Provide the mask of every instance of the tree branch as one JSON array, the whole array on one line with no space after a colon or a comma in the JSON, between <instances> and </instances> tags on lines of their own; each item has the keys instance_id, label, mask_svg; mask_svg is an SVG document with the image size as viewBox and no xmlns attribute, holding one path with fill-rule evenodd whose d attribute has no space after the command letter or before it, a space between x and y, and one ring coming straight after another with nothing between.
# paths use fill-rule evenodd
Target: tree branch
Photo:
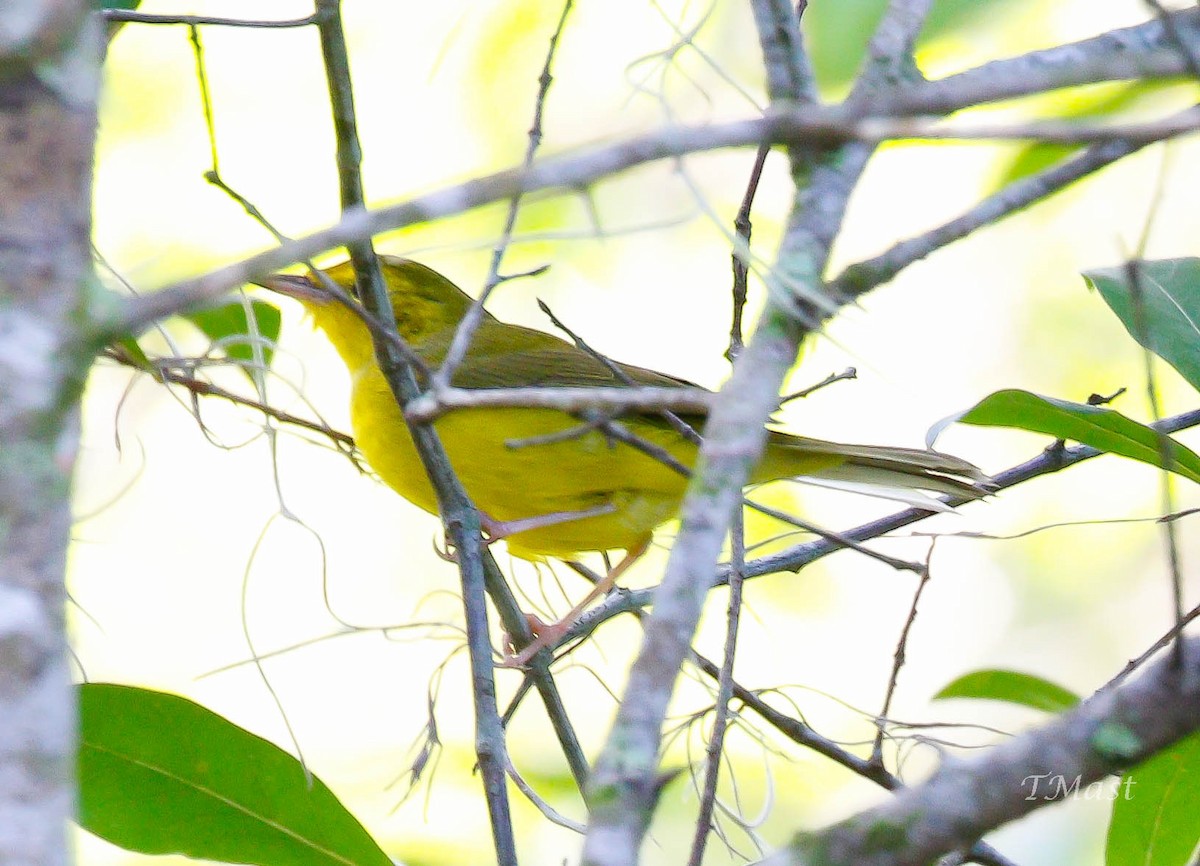
<instances>
[{"instance_id":1,"label":"tree branch","mask_svg":"<svg viewBox=\"0 0 1200 866\"><path fill-rule=\"evenodd\" d=\"M1133 682L1099 693L1054 721L1004 742L973 759L948 758L928 781L901 791L884 804L818 832L799 834L790 845L763 861L764 866L921 866L948 852L968 847L985 833L1066 795L1116 772L1128 768L1200 728L1200 637L1183 643L1186 660L1182 669L1174 666L1168 653Z\"/></svg>"},{"instance_id":2,"label":"tree branch","mask_svg":"<svg viewBox=\"0 0 1200 866\"><path fill-rule=\"evenodd\" d=\"M781 712L766 702L760 692L749 690L735 681L731 684L733 695L781 734L797 744L813 751L841 766L889 791L895 791L904 788L902 780L887 770L882 764L862 758L848 751L840 745L818 733L804 721ZM988 844L979 841L967 854L972 860L985 866L1014 866L1014 864ZM718 667L710 660L695 653L693 660L703 673L715 680L720 674Z\"/></svg>"},{"instance_id":3,"label":"tree branch","mask_svg":"<svg viewBox=\"0 0 1200 866\"><path fill-rule=\"evenodd\" d=\"M1056 444L1048 448L1040 455L993 476L995 493L1044 475L1050 474L1106 453L1082 444L1064 448ZM832 538L820 538L747 562L744 576L749 579L787 571L795 572L812 563L847 547L845 542ZM562 643L578 640L597 628L608 619L656 604L657 587L653 586L611 595L585 614L563 638ZM907 508L868 523L837 533L838 538L862 542L878 538L932 516L932 512L917 508ZM1161 432L1172 433L1200 425L1200 409L1164 419L1161 423L1150 425ZM728 580L728 566L722 566L712 572L710 587L725 585ZM967 502L946 498L947 505L960 506Z\"/></svg>"},{"instance_id":4,"label":"tree branch","mask_svg":"<svg viewBox=\"0 0 1200 866\"><path fill-rule=\"evenodd\" d=\"M505 776L509 761L497 704L485 588L486 582L480 516L453 470L436 432L430 424L410 424L411 436L436 495L448 541L454 548L460 573L475 712L475 743L498 866L517 866L517 857ZM342 209L361 208L364 201L360 170L361 148L358 138L349 64L340 15L340 0L316 0L319 35L333 114ZM346 244L354 269L357 293L366 310L385 324L389 331L396 331L395 319L378 259L369 235ZM401 409L420 392L413 367L391 341L375 340L376 359Z\"/></svg>"},{"instance_id":5,"label":"tree branch","mask_svg":"<svg viewBox=\"0 0 1200 866\"><path fill-rule=\"evenodd\" d=\"M850 109L843 106L800 106L773 109L766 117L694 127L672 127L610 145L545 159L528 168L513 168L380 209L348 208L336 225L143 298L127 300L110 321L97 324L100 341L138 333L160 318L198 307L232 289L291 264L362 237L456 214L476 207L538 190L577 190L628 169L654 161L718 149L770 143L822 147L847 141L1015 139L1069 142L1126 140L1145 143L1189 132L1200 126L1200 115L1177 115L1169 122L1093 125L1049 121L1007 126L977 124L948 126L926 119L910 119L898 115L949 112L973 104L969 98L982 99L975 78L966 73L937 82L921 83L896 90L885 104ZM1180 75L1187 69L1177 49L1149 40L1157 60L1132 65L1111 62L1101 51L1111 47L1107 41L1088 40L1086 49L1036 53L1000 63L1011 64L999 70L1013 82L989 98L1002 99L1082 83ZM1093 76L1085 79L1061 63L1099 55L1088 67ZM1175 13L1181 30L1193 33L1199 13ZM1121 56L1127 61L1135 53L1129 46ZM1147 31L1134 28L1144 38Z\"/></svg>"},{"instance_id":6,"label":"tree branch","mask_svg":"<svg viewBox=\"0 0 1200 866\"><path fill-rule=\"evenodd\" d=\"M701 388L644 386L634 387L548 387L535 387L480 389L447 388L443 390L428 392L412 400L406 409L406 416L416 422L428 422L454 409L516 406L560 409L566 413L588 409L604 412L668 410L705 412L712 403L713 394Z\"/></svg>"},{"instance_id":7,"label":"tree branch","mask_svg":"<svg viewBox=\"0 0 1200 866\"><path fill-rule=\"evenodd\" d=\"M196 15L165 15L140 12L135 10L110 8L98 10L98 14L106 21L116 23L135 23L153 25L185 25L190 27L203 26L224 26L257 29L287 29L306 26L316 23L318 16L312 15L293 19L269 20L242 19Z\"/></svg>"},{"instance_id":8,"label":"tree branch","mask_svg":"<svg viewBox=\"0 0 1200 866\"><path fill-rule=\"evenodd\" d=\"M771 293L754 335L713 404L681 514L681 526L643 634L643 640L608 740L595 766L588 794L592 817L584 850L584 863L600 866L634 863L658 794L657 760L663 722L676 679L688 653L708 589L706 575L712 573L735 510L741 508L742 490L766 442L765 422L777 405L779 391L803 334L833 309L822 297L822 278L833 239L841 224L847 200L872 151L868 145L854 142L834 151L794 146L788 148L796 194L778 257L777 271L767 281ZM786 76L769 68L782 62L780 35L796 24L793 10L762 0L755 17L774 100L791 97ZM895 0L877 31L878 51L887 50L898 33L901 42L914 37L929 0ZM879 65L866 71L856 90L873 87ZM892 55L893 64L912 60Z\"/></svg>"},{"instance_id":9,"label":"tree branch","mask_svg":"<svg viewBox=\"0 0 1200 866\"><path fill-rule=\"evenodd\" d=\"M86 1L0 3L0 467L0 778L0 862L38 866L60 866L69 862L68 822L74 813L78 717L66 636L66 551L72 528L71 489L80 436L80 395L97 346L89 340L85 325L91 280L91 190L102 28Z\"/></svg>"},{"instance_id":10,"label":"tree branch","mask_svg":"<svg viewBox=\"0 0 1200 866\"><path fill-rule=\"evenodd\" d=\"M790 0L752 0L751 5L760 39L766 75L768 96L772 104L816 104L818 96L815 78L807 54L803 48L798 12Z\"/></svg>"},{"instance_id":11,"label":"tree branch","mask_svg":"<svg viewBox=\"0 0 1200 866\"><path fill-rule=\"evenodd\" d=\"M1150 142L1133 142L1126 140L1115 140L1094 145L1081 154L1067 159L1049 168L1012 183L980 202L959 216L921 235L901 241L874 258L850 265L829 285L831 293L853 299L890 280L906 267L968 235L980 228L998 221L1052 195L1073 183L1145 147Z\"/></svg>"},{"instance_id":12,"label":"tree branch","mask_svg":"<svg viewBox=\"0 0 1200 866\"><path fill-rule=\"evenodd\" d=\"M898 115L932 114L945 115L976 106L1069 87L1110 81L1169 78L1188 74L1188 64L1179 51L1179 44L1162 21L1157 19L1142 24L1110 31L1095 37L988 63L948 77L915 85L891 94L872 110ZM1191 44L1200 39L1200 10L1193 8L1171 13L1170 18L1180 36Z\"/></svg>"}]
</instances>

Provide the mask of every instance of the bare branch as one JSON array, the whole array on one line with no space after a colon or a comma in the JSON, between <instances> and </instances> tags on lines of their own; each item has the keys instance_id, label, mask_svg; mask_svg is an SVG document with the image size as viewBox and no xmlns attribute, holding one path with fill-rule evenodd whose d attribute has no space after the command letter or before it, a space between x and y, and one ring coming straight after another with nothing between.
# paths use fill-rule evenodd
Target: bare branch
<instances>
[{"instance_id":1,"label":"bare branch","mask_svg":"<svg viewBox=\"0 0 1200 866\"><path fill-rule=\"evenodd\" d=\"M1200 716L1194 709L1200 701L1200 640L1185 642L1186 665L1176 668L1168 654L1133 682L1099 693L1056 720L993 747L974 759L947 759L928 781L901 791L884 804L824 830L796 836L789 846L763 861L764 866L804 866L819 863L825 866L915 866L928 863L947 852L968 847L990 830L1069 794L1073 784L1083 787L1134 764L1200 728Z\"/></svg>"},{"instance_id":2,"label":"bare branch","mask_svg":"<svg viewBox=\"0 0 1200 866\"><path fill-rule=\"evenodd\" d=\"M427 424L409 424L412 438L435 492L449 543L454 547L460 573L475 712L475 744L498 866L517 866L517 856L505 775L509 763L503 729L498 712L486 598L485 555L481 533L481 518L455 474L436 432ZM360 169L361 155L347 50L341 21L340 0L316 0L321 51L327 78L336 140L340 195L343 210L362 207L364 199ZM395 321L380 265L369 235L346 244L354 269L359 297L365 309L383 322L389 331L395 331ZM401 409L419 393L413 368L390 341L374 341L378 363Z\"/></svg>"},{"instance_id":3,"label":"bare branch","mask_svg":"<svg viewBox=\"0 0 1200 866\"><path fill-rule=\"evenodd\" d=\"M730 531L731 557L730 589L726 615L726 636L722 664L716 678L718 687L715 700L713 725L706 751L704 783L700 800L700 807L687 866L701 866L711 824L728 722L732 711L730 705L734 687L733 672L742 605L742 595L745 549L743 516L739 510Z\"/></svg>"},{"instance_id":4,"label":"bare branch","mask_svg":"<svg viewBox=\"0 0 1200 866\"><path fill-rule=\"evenodd\" d=\"M283 29L307 26L316 22L318 15L312 15L294 19L272 20L236 19L232 18L194 15L167 15L153 14L124 9L103 9L98 12L104 20L116 23L135 23L155 25L222 26L246 28Z\"/></svg>"},{"instance_id":5,"label":"bare branch","mask_svg":"<svg viewBox=\"0 0 1200 866\"><path fill-rule=\"evenodd\" d=\"M992 476L996 493L1042 476L1056 472L1106 453L1084 445L1065 447L1055 444L1038 456ZM826 538L820 538L747 562L745 575L748 579L788 571L794 572L845 547L844 542ZM564 637L564 641L572 640L593 630L612 617L654 604L658 587L647 587L608 597L585 615ZM908 508L837 534L841 537L859 542L877 538L930 517L931 513L923 509ZM1169 434L1200 425L1200 409L1165 419L1154 428ZM728 567L719 567L712 575L711 586L723 585L727 581ZM946 503L958 506L966 502L947 498Z\"/></svg>"},{"instance_id":6,"label":"bare branch","mask_svg":"<svg viewBox=\"0 0 1200 866\"><path fill-rule=\"evenodd\" d=\"M783 713L765 701L762 692L750 690L734 681L731 688L734 696L789 740L822 756L889 791L899 790L905 786L901 779L888 771L882 764L860 758L817 732L802 720ZM988 844L979 842L967 852L975 862L989 866L1014 866L1011 862ZM713 679L718 679L719 670L712 661L698 654L693 654L693 660L703 673Z\"/></svg>"},{"instance_id":7,"label":"bare branch","mask_svg":"<svg viewBox=\"0 0 1200 866\"><path fill-rule=\"evenodd\" d=\"M771 293L752 340L734 363L733 372L714 402L682 509L680 531L673 547L613 727L595 767L589 789L593 810L583 857L585 864L621 866L635 861L659 793L658 753L668 702L694 635L707 591L705 575L712 572L754 463L758 460L766 443L765 423L777 404L778 393L804 331L816 321L822 274L848 198L871 149L854 144L834 152L792 145L788 151L796 193L778 258L778 272L767 283ZM776 7L756 7L755 19L767 68L782 61L780 39L784 26L771 12L788 17ZM782 74L772 79L772 106L789 97Z\"/></svg>"},{"instance_id":8,"label":"bare branch","mask_svg":"<svg viewBox=\"0 0 1200 866\"><path fill-rule=\"evenodd\" d=\"M932 0L891 0L868 45L866 62L846 103L856 105L877 97L885 97L909 82L922 80L913 57L914 47L932 4Z\"/></svg>"},{"instance_id":9,"label":"bare branch","mask_svg":"<svg viewBox=\"0 0 1200 866\"><path fill-rule=\"evenodd\" d=\"M931 577L931 560L936 539L933 539L931 546L923 568L919 573L919 579L906 620L901 630L893 656L893 664L888 681L882 706L876 721L877 731L872 747L870 760L872 764L883 766L883 742L887 729L892 703L902 667L905 663L909 637L916 618L921 597Z\"/></svg>"},{"instance_id":10,"label":"bare branch","mask_svg":"<svg viewBox=\"0 0 1200 866\"><path fill-rule=\"evenodd\" d=\"M449 387L454 373L464 360L473 336L483 320L485 304L493 290L502 282L499 271L502 259L511 242L522 197L518 194L511 199L501 236L494 248L488 275L483 289L458 325L441 367L434 376L433 383L438 387ZM542 138L542 122L544 107L552 81L551 68L557 46L573 4L573 0L565 0L556 29L550 39L542 71L539 77L539 87L535 102L534 117L528 135L528 144L522 165L527 169L531 166Z\"/></svg>"},{"instance_id":11,"label":"bare branch","mask_svg":"<svg viewBox=\"0 0 1200 866\"><path fill-rule=\"evenodd\" d=\"M0 705L0 862L53 866L71 861L68 826L78 800L75 790L78 709L66 636L66 551L72 528L71 486L80 440L80 393L96 348L81 331L93 276L90 247L91 193L102 26L85 0L0 4L0 251L0 612L0 644L3 648Z\"/></svg>"},{"instance_id":12,"label":"bare branch","mask_svg":"<svg viewBox=\"0 0 1200 866\"><path fill-rule=\"evenodd\" d=\"M1159 79L1189 74L1188 65L1179 52L1178 43L1160 19L1142 24L1110 31L1095 37L988 63L946 78L914 85L890 94L874 110L900 115L927 114L944 115L975 106L1069 87L1110 81ZM1200 39L1200 10L1192 8L1171 13L1170 19L1181 39L1193 44Z\"/></svg>"},{"instance_id":13,"label":"bare branch","mask_svg":"<svg viewBox=\"0 0 1200 866\"><path fill-rule=\"evenodd\" d=\"M161 362L156 363L153 371L145 370L122 353L110 350L102 355L122 365L145 372L164 382L179 385L195 395L214 396L235 404L254 409L279 422L302 428L326 437L340 450L353 449L354 441L352 437L333 428L322 422L310 420L276 408L260 401L228 390L205 380L197 378L193 373L183 371Z\"/></svg>"},{"instance_id":14,"label":"bare branch","mask_svg":"<svg viewBox=\"0 0 1200 866\"><path fill-rule=\"evenodd\" d=\"M752 226L750 216L753 203L770 148L765 144L759 146L743 198L734 222L735 234L741 243L740 247L736 245L731 255L733 272L732 295L732 310L729 345L725 354L726 359L732 362L741 352L744 347L743 318L748 291L749 254Z\"/></svg>"},{"instance_id":15,"label":"bare branch","mask_svg":"<svg viewBox=\"0 0 1200 866\"><path fill-rule=\"evenodd\" d=\"M893 139L922 140L997 140L1024 139L1065 143L1120 140L1148 143L1200 129L1200 111L1174 115L1166 120L1138 123L1091 125L1048 121L1014 125L943 125L927 120L890 119L885 117L847 118L841 109L804 107L770 112L766 117L705 126L670 128L578 154L548 158L527 169L515 168L453 186L398 204L370 211L360 207L347 208L338 224L201 276L177 283L148 296L128 300L110 321L97 323L97 339L104 341L140 332L158 319L199 307L232 289L327 250L379 233L460 213L474 208L537 190L577 190L634 167L656 160L719 149L767 142L819 146L850 140L870 143Z\"/></svg>"},{"instance_id":16,"label":"bare branch","mask_svg":"<svg viewBox=\"0 0 1200 866\"><path fill-rule=\"evenodd\" d=\"M1052 195L1056 192L1145 146L1148 142L1137 143L1126 140L1116 140L1094 145L1084 152L1049 168L1014 182L980 202L961 215L921 235L901 241L874 258L848 266L829 286L833 294L853 298L889 281L903 269L984 226L998 221Z\"/></svg>"},{"instance_id":17,"label":"bare branch","mask_svg":"<svg viewBox=\"0 0 1200 866\"><path fill-rule=\"evenodd\" d=\"M767 80L767 92L773 104L790 103L809 104L817 102L816 82L807 55L802 46L798 11L790 0L752 0L751 4L759 34Z\"/></svg>"},{"instance_id":18,"label":"bare branch","mask_svg":"<svg viewBox=\"0 0 1200 866\"><path fill-rule=\"evenodd\" d=\"M714 394L699 388L642 386L637 388L615 386L611 387L539 387L504 389L466 389L454 387L424 394L410 401L406 409L406 416L416 422L427 422L449 411L460 409L513 406L551 408L572 412L588 409L600 412L675 410L686 412L705 412L711 403Z\"/></svg>"}]
</instances>

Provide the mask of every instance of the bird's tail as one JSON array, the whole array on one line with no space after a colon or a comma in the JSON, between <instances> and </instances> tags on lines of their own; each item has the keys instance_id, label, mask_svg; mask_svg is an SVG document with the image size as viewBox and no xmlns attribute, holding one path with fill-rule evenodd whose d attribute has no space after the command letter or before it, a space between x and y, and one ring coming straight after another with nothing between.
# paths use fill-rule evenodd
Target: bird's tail
<instances>
[{"instance_id":1,"label":"bird's tail","mask_svg":"<svg viewBox=\"0 0 1200 866\"><path fill-rule=\"evenodd\" d=\"M936 511L949 510L947 505L923 493L942 494L961 499L976 499L985 496L993 489L990 478L970 462L934 451L882 446L852 445L794 436L772 430L764 458L752 480L758 482L795 477L816 485L852 490L899 501Z\"/></svg>"}]
</instances>

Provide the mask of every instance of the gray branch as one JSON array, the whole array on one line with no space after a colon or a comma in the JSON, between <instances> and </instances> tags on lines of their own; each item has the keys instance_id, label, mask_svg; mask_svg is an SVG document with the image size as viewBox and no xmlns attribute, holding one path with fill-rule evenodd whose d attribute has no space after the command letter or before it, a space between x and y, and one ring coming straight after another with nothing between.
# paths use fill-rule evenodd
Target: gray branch
<instances>
[{"instance_id":1,"label":"gray branch","mask_svg":"<svg viewBox=\"0 0 1200 866\"><path fill-rule=\"evenodd\" d=\"M91 278L90 199L101 33L88 2L33 2L0 4L0 269L0 862L29 866L65 866L70 860L66 822L73 816L77 714L65 634L65 562L71 524L70 489L80 431L78 401L95 347L79 335L87 284Z\"/></svg>"},{"instance_id":2,"label":"gray branch","mask_svg":"<svg viewBox=\"0 0 1200 866\"><path fill-rule=\"evenodd\" d=\"M936 114L944 115L975 106L1080 85L1111 81L1153 79L1189 75L1188 62L1179 49L1179 45L1160 18L1146 23L1112 31L1081 41L991 62L943 79L922 83L893 94L873 109L896 115ZM1180 39L1193 46L1200 42L1200 10L1193 8L1172 13L1170 19L1176 26Z\"/></svg>"},{"instance_id":3,"label":"gray branch","mask_svg":"<svg viewBox=\"0 0 1200 866\"><path fill-rule=\"evenodd\" d=\"M847 549L847 541L862 542L882 537L932 516L930 511L914 507L904 509L865 524L838 532L835 538L820 538L792 546L782 551L749 561L743 574L748 579L786 572L795 572L835 552ZM993 476L996 493L1105 454L1085 444L1061 448L1055 445L1033 458ZM579 640L608 620L621 614L643 609L654 603L658 587L653 586L610 596L582 617L563 639L563 644ZM1193 410L1150 425L1155 429L1168 434L1200 425L1200 410ZM728 566L720 566L710 577L712 588L728 583ZM960 500L946 500L955 506L965 504Z\"/></svg>"},{"instance_id":4,"label":"gray branch","mask_svg":"<svg viewBox=\"0 0 1200 866\"><path fill-rule=\"evenodd\" d=\"M947 852L968 848L985 833L1137 763L1200 728L1200 641L1200 637L1184 643L1184 665L1178 668L1169 652L1137 679L1115 689L1101 691L1077 708L1044 726L1008 740L971 759L949 758L927 782L902 790L884 804L824 830L798 835L790 845L763 861L763 866L910 866L929 863Z\"/></svg>"},{"instance_id":5,"label":"gray branch","mask_svg":"<svg viewBox=\"0 0 1200 866\"><path fill-rule=\"evenodd\" d=\"M888 89L886 98L871 97L855 107L807 105L774 108L766 117L695 127L672 127L618 143L540 160L530 168L516 167L377 210L356 209L346 213L336 225L207 274L175 284L151 296L127 300L109 322L98 324L101 339L139 332L161 318L200 306L251 280L359 238L467 211L473 208L540 190L577 190L634 167L655 161L718 149L771 143L828 147L851 139L872 143L888 139L1011 138L1079 142L1119 140L1151 141L1195 129L1200 123L1197 117L1178 118L1172 123L1127 124L1117 127L1044 122L1005 127L973 125L946 126L918 116L947 114L969 106L1081 84L1122 80L1156 79L1187 74L1187 64L1159 20L1087 40L992 63L934 82L914 81L902 87ZM1182 38L1200 40L1200 11L1187 10L1171 16Z\"/></svg>"},{"instance_id":6,"label":"gray branch","mask_svg":"<svg viewBox=\"0 0 1200 866\"><path fill-rule=\"evenodd\" d=\"M802 38L797 11L791 0L752 0L751 5L760 38L766 74L768 95L772 104L793 102L813 104L817 101L816 82L808 57L802 46Z\"/></svg>"},{"instance_id":7,"label":"gray branch","mask_svg":"<svg viewBox=\"0 0 1200 866\"><path fill-rule=\"evenodd\" d=\"M426 422L455 409L490 407L531 407L552 408L570 412L588 409L605 412L672 410L686 412L705 412L711 404L713 395L702 388L645 386L635 387L546 387L478 389L448 388L426 393L408 403L405 414L413 422Z\"/></svg>"},{"instance_id":8,"label":"gray branch","mask_svg":"<svg viewBox=\"0 0 1200 866\"><path fill-rule=\"evenodd\" d=\"M853 142L834 150L791 146L789 156L796 193L775 269L768 280L769 298L752 340L735 361L732 375L714 402L682 511L680 531L673 547L611 733L594 768L588 796L591 816L583 857L585 865L614 866L637 863L640 845L655 808L659 785L657 766L662 727L674 684L687 657L715 566L735 511L741 507L742 490L766 443L765 422L777 406L779 390L794 360L801 337L836 307L822 298L822 275L849 196L873 150L868 144ZM895 0L882 21L873 45L879 53L914 40L929 0ZM755 14L765 64L780 64L781 35L796 19L775 5L759 5ZM856 91L867 92L908 58L893 55L891 65L875 63L864 72ZM772 96L789 98L780 73L774 73Z\"/></svg>"}]
</instances>

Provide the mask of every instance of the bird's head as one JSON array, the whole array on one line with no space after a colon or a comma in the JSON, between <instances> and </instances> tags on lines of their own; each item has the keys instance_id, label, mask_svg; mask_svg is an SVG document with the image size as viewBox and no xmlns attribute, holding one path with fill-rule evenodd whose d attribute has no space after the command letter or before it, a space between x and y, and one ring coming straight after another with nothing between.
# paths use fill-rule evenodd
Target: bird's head
<instances>
[{"instance_id":1,"label":"bird's head","mask_svg":"<svg viewBox=\"0 0 1200 866\"><path fill-rule=\"evenodd\" d=\"M471 298L444 276L419 262L383 254L379 258L400 336L416 347L429 336L455 326L460 322L472 303ZM323 330L352 370L371 356L372 345L369 333L359 316L334 297L319 273L304 274L274 274L258 282L262 286L299 301L312 318L316 326ZM352 298L357 298L354 273L351 261L347 260L322 270L323 274Z\"/></svg>"}]
</instances>

